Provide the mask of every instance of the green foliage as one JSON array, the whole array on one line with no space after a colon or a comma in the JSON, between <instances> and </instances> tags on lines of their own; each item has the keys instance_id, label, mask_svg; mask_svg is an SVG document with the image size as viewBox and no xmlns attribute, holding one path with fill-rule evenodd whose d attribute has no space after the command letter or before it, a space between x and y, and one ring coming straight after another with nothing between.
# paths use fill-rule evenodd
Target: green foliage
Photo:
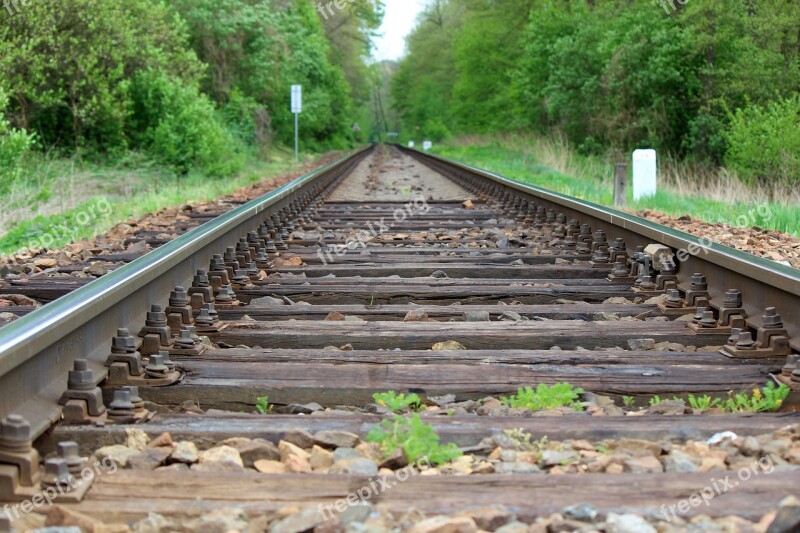
<instances>
[{"instance_id":1,"label":"green foliage","mask_svg":"<svg viewBox=\"0 0 800 533\"><path fill-rule=\"evenodd\" d=\"M730 146L726 160L729 166L738 172L740 176L752 182L758 181L765 182L771 178L786 182L800 183L800 94L784 100L771 102L764 106L752 105L736 111L731 120L730 129L727 134L727 140Z\"/></svg>"},{"instance_id":2,"label":"green foliage","mask_svg":"<svg viewBox=\"0 0 800 533\"><path fill-rule=\"evenodd\" d=\"M751 394L743 393L732 394L725 402L724 406L727 411L734 412L768 412L777 411L791 391L789 387L783 384L777 387L770 380L765 387L760 389L754 388Z\"/></svg>"},{"instance_id":3,"label":"green foliage","mask_svg":"<svg viewBox=\"0 0 800 533\"><path fill-rule=\"evenodd\" d=\"M515 395L507 396L502 396L500 399L502 403L513 408L522 408L532 410L554 409L563 406L568 406L575 410L583 410L583 406L578 399L583 390L575 387L568 383L558 383L551 386L544 384L539 384L534 391L532 387L519 388Z\"/></svg>"},{"instance_id":4,"label":"green foliage","mask_svg":"<svg viewBox=\"0 0 800 533\"><path fill-rule=\"evenodd\" d=\"M402 393L396 393L392 391L381 393L377 393L373 394L373 398L378 405L385 407L394 412L401 411L410 407L413 410L418 410L421 406L421 401L419 397L416 393L411 393L407 395Z\"/></svg>"},{"instance_id":5,"label":"green foliage","mask_svg":"<svg viewBox=\"0 0 800 533\"><path fill-rule=\"evenodd\" d=\"M713 398L708 395L704 395L699 397L695 397L692 393L688 395L689 404L692 409L702 410L706 410L720 406L723 402L718 398Z\"/></svg>"},{"instance_id":6,"label":"green foliage","mask_svg":"<svg viewBox=\"0 0 800 533\"><path fill-rule=\"evenodd\" d=\"M623 404L628 407L632 407L633 406L635 402L635 398L631 396L623 396Z\"/></svg>"},{"instance_id":7,"label":"green foliage","mask_svg":"<svg viewBox=\"0 0 800 533\"><path fill-rule=\"evenodd\" d=\"M402 117L405 138L417 139L429 120L440 120L448 131L461 134L531 130L544 134L562 130L582 154L627 153L638 147L650 147L686 159L719 165L724 159L748 178L766 180L797 179L797 102L800 79L800 3L781 0L746 2L739 0L709 0L689 3L668 16L655 2L619 2L615 0L507 0L499 3L479 0L431 0L408 40L408 54L399 64L391 89L393 104ZM731 115L729 109L744 110Z\"/></svg>"},{"instance_id":8,"label":"green foliage","mask_svg":"<svg viewBox=\"0 0 800 533\"><path fill-rule=\"evenodd\" d=\"M725 401L706 395L697 398L692 394L687 395L691 408L705 410L713 408L722 408L730 413L743 412L770 412L777 411L792 389L783 384L777 386L771 381L762 388L754 388L750 394L744 392L735 394L731 392ZM655 395L648 401L652 407L666 400ZM673 401L685 401L679 397L674 397Z\"/></svg>"},{"instance_id":9,"label":"green foliage","mask_svg":"<svg viewBox=\"0 0 800 533\"><path fill-rule=\"evenodd\" d=\"M22 176L21 164L24 158L35 144L35 135L22 130L11 127L4 115L8 102L8 97L5 91L0 87L0 194L8 191Z\"/></svg>"},{"instance_id":10,"label":"green foliage","mask_svg":"<svg viewBox=\"0 0 800 533\"><path fill-rule=\"evenodd\" d=\"M434 465L443 464L463 454L453 442L443 446L439 441L439 436L431 426L423 422L418 414L408 417L394 415L392 419L383 420L380 425L373 427L365 437L367 441L378 443L387 458L398 448L402 449L409 463L413 463L421 459L425 459Z\"/></svg>"},{"instance_id":11,"label":"green foliage","mask_svg":"<svg viewBox=\"0 0 800 533\"><path fill-rule=\"evenodd\" d=\"M257 398L256 405L256 409L260 414L265 415L269 413L270 408L268 398L268 396L261 396Z\"/></svg>"},{"instance_id":12,"label":"green foliage","mask_svg":"<svg viewBox=\"0 0 800 533\"><path fill-rule=\"evenodd\" d=\"M185 173L195 168L211 176L223 176L233 174L242 168L243 159L236 147L235 139L221 122L210 100L199 92L197 88L185 85L161 72L151 71L141 71L134 76L131 85L133 115L131 120L132 128L131 137L163 163L174 166L179 172Z\"/></svg>"}]
</instances>

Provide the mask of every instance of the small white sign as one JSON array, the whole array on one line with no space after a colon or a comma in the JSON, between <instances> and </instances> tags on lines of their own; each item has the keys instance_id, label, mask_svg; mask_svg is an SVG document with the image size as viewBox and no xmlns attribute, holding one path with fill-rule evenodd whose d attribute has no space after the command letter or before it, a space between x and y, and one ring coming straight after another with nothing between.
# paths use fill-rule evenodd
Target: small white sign
<instances>
[{"instance_id":1,"label":"small white sign","mask_svg":"<svg viewBox=\"0 0 800 533\"><path fill-rule=\"evenodd\" d=\"M424 141L423 144L423 148L426 152L427 151L431 149L433 145L431 141Z\"/></svg>"},{"instance_id":2,"label":"small white sign","mask_svg":"<svg viewBox=\"0 0 800 533\"><path fill-rule=\"evenodd\" d=\"M414 148L415 146L415 142L413 141L409 141L408 143L408 147L410 148Z\"/></svg>"},{"instance_id":3,"label":"small white sign","mask_svg":"<svg viewBox=\"0 0 800 533\"><path fill-rule=\"evenodd\" d=\"M655 150L651 149L641 149L633 152L633 198L634 200L655 195L657 190L657 155Z\"/></svg>"},{"instance_id":4,"label":"small white sign","mask_svg":"<svg viewBox=\"0 0 800 533\"><path fill-rule=\"evenodd\" d=\"M292 113L297 114L302 112L302 85L292 85L291 90L291 107Z\"/></svg>"}]
</instances>

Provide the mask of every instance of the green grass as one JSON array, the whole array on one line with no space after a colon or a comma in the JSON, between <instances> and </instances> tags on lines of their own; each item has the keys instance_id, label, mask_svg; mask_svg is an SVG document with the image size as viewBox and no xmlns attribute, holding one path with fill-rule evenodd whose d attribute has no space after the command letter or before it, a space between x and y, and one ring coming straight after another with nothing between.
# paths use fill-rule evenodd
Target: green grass
<instances>
[{"instance_id":1,"label":"green grass","mask_svg":"<svg viewBox=\"0 0 800 533\"><path fill-rule=\"evenodd\" d=\"M738 393L729 392L727 399L714 398L708 395L696 396L688 394L688 402L692 409L698 409L707 410L713 408L720 408L730 413L745 412L774 412L779 410L791 391L789 387L783 384L777 386L771 381L762 388L755 387L749 394L745 391ZM651 407L668 400L656 395L648 400ZM686 401L679 397L672 397L673 401Z\"/></svg>"},{"instance_id":2,"label":"green grass","mask_svg":"<svg viewBox=\"0 0 800 533\"><path fill-rule=\"evenodd\" d=\"M256 409L260 414L265 415L269 413L270 407L269 403L268 396L261 396L257 398Z\"/></svg>"},{"instance_id":3,"label":"green grass","mask_svg":"<svg viewBox=\"0 0 800 533\"><path fill-rule=\"evenodd\" d=\"M534 389L530 387L519 388L516 394L508 396L501 396L500 399L503 404L515 408L522 408L532 410L546 410L553 409L564 406L568 406L575 410L579 411L583 410L583 406L579 400L580 394L584 392L581 388L576 388L568 383L557 383L551 386L544 384L540 384Z\"/></svg>"},{"instance_id":4,"label":"green grass","mask_svg":"<svg viewBox=\"0 0 800 533\"><path fill-rule=\"evenodd\" d=\"M435 431L432 426L423 422L418 413L408 417L394 415L392 419L386 419L369 431L365 438L369 442L377 443L387 458L399 448L403 450L406 460L411 463L426 459L430 464L437 465L445 463L459 457L462 453L454 443L444 445L439 442L439 436Z\"/></svg>"},{"instance_id":5,"label":"green grass","mask_svg":"<svg viewBox=\"0 0 800 533\"><path fill-rule=\"evenodd\" d=\"M0 238L0 254L14 253L37 242L44 234L53 237L49 248L58 248L70 243L91 238L129 219L138 219L149 213L155 213L163 208L213 200L257 182L289 172L296 167L288 153L276 152L270 154L270 161L252 159L240 173L223 179L215 179L196 172L180 176L135 154L129 154L112 164L41 157L27 170L25 183L0 199L0 205L11 207L29 206L24 211L35 213L15 222ZM90 198L69 209L59 209L58 195L66 195ZM87 210L100 204L110 206L109 214L93 217L87 225L78 222L86 219ZM58 214L34 215L45 206ZM63 231L64 226L71 231Z\"/></svg>"},{"instance_id":6,"label":"green grass","mask_svg":"<svg viewBox=\"0 0 800 533\"><path fill-rule=\"evenodd\" d=\"M545 147L535 145L541 140L491 137L471 137L434 146L433 153L479 167L518 181L607 206L613 206L613 165L600 158L579 155L558 141L544 141ZM709 187L709 195L679 193L674 190L695 190L703 188L687 182L686 168L680 168L680 174L668 188L662 182L656 196L633 202L631 187L628 192L628 211L651 209L673 216L691 215L693 219L736 226L757 226L800 236L800 207L790 199L783 204L777 202L751 203L756 194L752 194L733 178L715 177L715 185ZM728 194L725 189L729 184L732 192ZM708 175L697 180L709 181ZM775 197L786 196L776 192ZM729 200L731 196L739 198L733 201ZM568 171L555 170L556 166ZM673 170L674 164L667 165ZM714 199L714 195L724 198Z\"/></svg>"},{"instance_id":7,"label":"green grass","mask_svg":"<svg viewBox=\"0 0 800 533\"><path fill-rule=\"evenodd\" d=\"M396 393L392 391L381 393L377 393L373 394L374 401L379 405L385 407L394 412L402 411L408 408L412 410L419 410L421 407L421 401L419 396L415 393L411 393L407 395L400 393Z\"/></svg>"}]
</instances>

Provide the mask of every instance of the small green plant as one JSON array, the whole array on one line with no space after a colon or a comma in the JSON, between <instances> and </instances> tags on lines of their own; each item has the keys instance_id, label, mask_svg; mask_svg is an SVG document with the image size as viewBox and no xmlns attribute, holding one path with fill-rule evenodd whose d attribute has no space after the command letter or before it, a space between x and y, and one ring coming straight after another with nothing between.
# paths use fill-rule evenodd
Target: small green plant
<instances>
[{"instance_id":1,"label":"small green plant","mask_svg":"<svg viewBox=\"0 0 800 533\"><path fill-rule=\"evenodd\" d=\"M463 454L453 442L443 446L439 441L439 437L432 426L423 422L417 413L409 417L394 415L392 419L383 420L380 425L373 427L365 437L368 442L374 442L380 445L385 457L391 456L398 448L402 449L410 464L424 458L433 465L443 464Z\"/></svg>"},{"instance_id":2,"label":"small green plant","mask_svg":"<svg viewBox=\"0 0 800 533\"><path fill-rule=\"evenodd\" d=\"M578 411L583 410L583 405L578 401L580 393L585 392L580 388L576 388L568 383L557 383L551 386L544 384L539 384L534 391L532 387L519 388L516 394L507 397L503 395L500 399L503 404L515 408L523 408L531 410L535 410L554 409L563 406L568 406Z\"/></svg>"},{"instance_id":3,"label":"small green plant","mask_svg":"<svg viewBox=\"0 0 800 533\"><path fill-rule=\"evenodd\" d=\"M713 398L707 394L696 398L693 394L689 394L688 397L689 403L692 409L705 410L713 408L718 407L722 405L722 401L718 398Z\"/></svg>"},{"instance_id":4,"label":"small green plant","mask_svg":"<svg viewBox=\"0 0 800 533\"><path fill-rule=\"evenodd\" d=\"M548 437L544 436L539 440L532 440L532 435L521 428L512 429L504 430L503 433L511 442L514 448L522 451L531 451L540 452L545 449L548 443Z\"/></svg>"},{"instance_id":5,"label":"small green plant","mask_svg":"<svg viewBox=\"0 0 800 533\"><path fill-rule=\"evenodd\" d=\"M402 411L407 408L411 408L413 410L418 410L421 406L422 403L419 396L415 393L411 393L407 395L402 393L396 393L392 391L381 393L377 393L373 394L374 401L379 405L387 408L394 412Z\"/></svg>"},{"instance_id":6,"label":"small green plant","mask_svg":"<svg viewBox=\"0 0 800 533\"><path fill-rule=\"evenodd\" d=\"M734 412L766 412L777 411L782 405L784 401L790 392L790 388L783 384L777 387L773 382L768 382L766 386L762 389L754 388L752 394L748 396L747 393L730 394L730 397L724 402L724 407L727 411Z\"/></svg>"},{"instance_id":7,"label":"small green plant","mask_svg":"<svg viewBox=\"0 0 800 533\"><path fill-rule=\"evenodd\" d=\"M634 404L635 399L631 396L623 396L623 404L628 407L632 407Z\"/></svg>"},{"instance_id":8,"label":"small green plant","mask_svg":"<svg viewBox=\"0 0 800 533\"><path fill-rule=\"evenodd\" d=\"M606 455L610 454L610 451L606 446L602 445L597 445L595 448L596 451L600 453L606 454Z\"/></svg>"},{"instance_id":9,"label":"small green plant","mask_svg":"<svg viewBox=\"0 0 800 533\"><path fill-rule=\"evenodd\" d=\"M665 400L661 399L659 395L655 395L649 400L649 404L651 407L656 405L660 403Z\"/></svg>"},{"instance_id":10,"label":"small green plant","mask_svg":"<svg viewBox=\"0 0 800 533\"><path fill-rule=\"evenodd\" d=\"M268 413L270 408L269 405L268 396L261 396L257 398L256 407L257 411L261 414L264 415Z\"/></svg>"}]
</instances>

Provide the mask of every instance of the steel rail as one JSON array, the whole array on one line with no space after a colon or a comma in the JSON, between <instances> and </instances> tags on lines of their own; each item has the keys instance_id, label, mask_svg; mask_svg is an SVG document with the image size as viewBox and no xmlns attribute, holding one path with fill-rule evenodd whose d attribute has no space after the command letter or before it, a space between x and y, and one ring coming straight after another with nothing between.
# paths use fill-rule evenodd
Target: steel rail
<instances>
[{"instance_id":1,"label":"steel rail","mask_svg":"<svg viewBox=\"0 0 800 533\"><path fill-rule=\"evenodd\" d=\"M66 387L66 379L75 359L88 359L98 382L105 376L104 362L109 353L111 340L118 327L128 327L135 334L142 325L151 304L164 303L171 290L178 285L188 286L197 269L207 268L211 257L244 237L269 215L279 210L300 192L318 179L351 169L371 149L367 148L302 176L288 184L208 222L122 267L0 329L0 418L12 413L21 414L31 423L33 434L39 436L60 417L61 409L57 402Z\"/></svg>"},{"instance_id":2,"label":"steel rail","mask_svg":"<svg viewBox=\"0 0 800 533\"><path fill-rule=\"evenodd\" d=\"M678 264L679 287L688 286L690 276L697 272L707 276L711 298L720 301L727 290L735 288L742 291L744 298L744 308L749 315L748 324L755 329L761 325L761 316L766 307L776 307L791 338L790 346L796 351L800 351L800 270L749 254L636 216L594 203L507 178L498 174L457 161L398 145L401 150L438 171L458 177L475 176L488 179L502 186L539 200L572 218L591 225L593 230L604 229L610 237L623 237L629 250L653 243L658 243L687 252L687 259Z\"/></svg>"}]
</instances>

